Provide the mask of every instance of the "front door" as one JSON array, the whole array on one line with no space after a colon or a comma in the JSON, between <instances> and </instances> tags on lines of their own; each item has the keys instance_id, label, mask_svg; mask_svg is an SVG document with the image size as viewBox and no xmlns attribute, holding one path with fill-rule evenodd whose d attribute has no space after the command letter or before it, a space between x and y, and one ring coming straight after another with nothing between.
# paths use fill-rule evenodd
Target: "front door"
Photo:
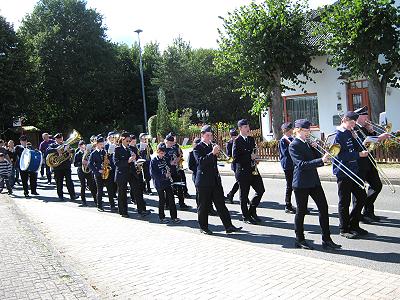
<instances>
[{"instance_id":1,"label":"front door","mask_svg":"<svg viewBox=\"0 0 400 300\"><path fill-rule=\"evenodd\" d=\"M347 95L348 109L349 111L353 111L364 106L368 106L369 110L369 115L370 113L370 106L368 94L368 83L365 79L361 81L356 81L348 83L348 91Z\"/></svg>"}]
</instances>

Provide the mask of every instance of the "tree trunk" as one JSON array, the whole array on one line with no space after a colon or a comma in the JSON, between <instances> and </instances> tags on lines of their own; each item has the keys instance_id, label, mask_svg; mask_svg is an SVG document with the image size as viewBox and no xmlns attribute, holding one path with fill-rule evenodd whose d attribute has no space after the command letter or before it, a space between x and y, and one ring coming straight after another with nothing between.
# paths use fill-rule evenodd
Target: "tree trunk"
<instances>
[{"instance_id":1,"label":"tree trunk","mask_svg":"<svg viewBox=\"0 0 400 300\"><path fill-rule=\"evenodd\" d=\"M379 80L378 74L368 79L368 89L371 114L372 121L375 123L379 123L379 115L380 113L385 111L385 104L386 88L387 84L385 80Z\"/></svg>"},{"instance_id":2,"label":"tree trunk","mask_svg":"<svg viewBox=\"0 0 400 300\"><path fill-rule=\"evenodd\" d=\"M280 71L277 71L274 75L274 86L273 86L271 95L272 99L271 105L273 134L275 139L280 139L282 135L281 126L283 122L283 106L282 95L281 80L281 76Z\"/></svg>"}]
</instances>

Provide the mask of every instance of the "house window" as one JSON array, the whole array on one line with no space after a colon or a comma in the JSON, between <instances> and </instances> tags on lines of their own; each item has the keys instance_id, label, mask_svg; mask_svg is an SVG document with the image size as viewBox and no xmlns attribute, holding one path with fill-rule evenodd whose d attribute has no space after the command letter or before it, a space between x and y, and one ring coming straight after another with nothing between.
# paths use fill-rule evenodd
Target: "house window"
<instances>
[{"instance_id":1,"label":"house window","mask_svg":"<svg viewBox=\"0 0 400 300\"><path fill-rule=\"evenodd\" d=\"M318 99L316 94L305 94L307 95L289 96L285 97L286 107L287 120L293 122L298 119L307 119L313 123L313 125L319 125L318 103Z\"/></svg>"}]
</instances>

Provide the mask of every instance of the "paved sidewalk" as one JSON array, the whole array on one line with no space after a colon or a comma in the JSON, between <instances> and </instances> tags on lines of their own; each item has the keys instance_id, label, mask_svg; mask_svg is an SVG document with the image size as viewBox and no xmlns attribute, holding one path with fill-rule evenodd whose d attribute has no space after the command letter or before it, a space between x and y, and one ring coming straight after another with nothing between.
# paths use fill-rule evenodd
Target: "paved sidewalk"
<instances>
[{"instance_id":1,"label":"paved sidewalk","mask_svg":"<svg viewBox=\"0 0 400 300\"><path fill-rule=\"evenodd\" d=\"M103 299L275 299L400 299L400 276L293 254L273 250L242 243L229 239L222 230L211 237L199 234L198 231L186 232L179 230L174 226L189 226L184 222L180 225L169 225L153 224L143 220L121 218L116 214L98 212L93 208L81 208L72 203L44 202L33 199L14 198L15 203L27 215L33 223L41 229L78 273L87 278L89 284L94 287ZM251 233L243 232L236 234L245 235Z\"/></svg>"},{"instance_id":2,"label":"paved sidewalk","mask_svg":"<svg viewBox=\"0 0 400 300\"><path fill-rule=\"evenodd\" d=\"M19 215L9 198L4 195L0 195L0 299L93 299L97 299L94 293L85 281L78 276L69 269L60 258L35 231L25 221L23 217Z\"/></svg>"}]
</instances>

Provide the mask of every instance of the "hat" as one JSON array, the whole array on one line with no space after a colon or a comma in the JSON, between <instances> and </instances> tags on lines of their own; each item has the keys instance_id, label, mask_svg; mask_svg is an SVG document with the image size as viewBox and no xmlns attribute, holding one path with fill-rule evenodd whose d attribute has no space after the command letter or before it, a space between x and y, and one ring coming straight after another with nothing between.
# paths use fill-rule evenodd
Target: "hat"
<instances>
[{"instance_id":1,"label":"hat","mask_svg":"<svg viewBox=\"0 0 400 300\"><path fill-rule=\"evenodd\" d=\"M165 143L159 143L157 146L157 150L164 152L166 152L166 147Z\"/></svg>"},{"instance_id":2,"label":"hat","mask_svg":"<svg viewBox=\"0 0 400 300\"><path fill-rule=\"evenodd\" d=\"M140 133L139 135L139 139L140 139L145 136L149 134L146 133Z\"/></svg>"},{"instance_id":3,"label":"hat","mask_svg":"<svg viewBox=\"0 0 400 300\"><path fill-rule=\"evenodd\" d=\"M126 132L122 132L120 136L120 137L125 139L126 138L131 136L130 133Z\"/></svg>"},{"instance_id":4,"label":"hat","mask_svg":"<svg viewBox=\"0 0 400 300\"><path fill-rule=\"evenodd\" d=\"M209 125L204 125L201 129L201 133L211 132L212 133L213 131L211 126Z\"/></svg>"},{"instance_id":5,"label":"hat","mask_svg":"<svg viewBox=\"0 0 400 300\"><path fill-rule=\"evenodd\" d=\"M238 136L238 133L236 129L235 128L231 128L233 129L230 129L230 136Z\"/></svg>"},{"instance_id":6,"label":"hat","mask_svg":"<svg viewBox=\"0 0 400 300\"><path fill-rule=\"evenodd\" d=\"M131 140L136 140L136 136L133 134L130 135Z\"/></svg>"},{"instance_id":7,"label":"hat","mask_svg":"<svg viewBox=\"0 0 400 300\"><path fill-rule=\"evenodd\" d=\"M168 135L164 138L168 141L173 142L174 141L174 137L173 134L172 136L170 132L169 134L166 134Z\"/></svg>"},{"instance_id":8,"label":"hat","mask_svg":"<svg viewBox=\"0 0 400 300\"><path fill-rule=\"evenodd\" d=\"M107 137L114 136L112 135L118 134L114 131L110 131L109 133L108 131Z\"/></svg>"},{"instance_id":9,"label":"hat","mask_svg":"<svg viewBox=\"0 0 400 300\"><path fill-rule=\"evenodd\" d=\"M27 141L27 136L25 135L21 135L19 140L22 141Z\"/></svg>"},{"instance_id":10,"label":"hat","mask_svg":"<svg viewBox=\"0 0 400 300\"><path fill-rule=\"evenodd\" d=\"M0 153L0 157L5 157L5 154L4 153Z\"/></svg>"},{"instance_id":11,"label":"hat","mask_svg":"<svg viewBox=\"0 0 400 300\"><path fill-rule=\"evenodd\" d=\"M238 121L238 127L240 127L245 125L249 125L249 123L247 119L242 119Z\"/></svg>"},{"instance_id":12,"label":"hat","mask_svg":"<svg viewBox=\"0 0 400 300\"><path fill-rule=\"evenodd\" d=\"M193 140L193 144L198 144L202 141L201 140L200 138L196 138Z\"/></svg>"},{"instance_id":13,"label":"hat","mask_svg":"<svg viewBox=\"0 0 400 300\"><path fill-rule=\"evenodd\" d=\"M63 137L62 133L56 133L54 136L54 138L58 139Z\"/></svg>"},{"instance_id":14,"label":"hat","mask_svg":"<svg viewBox=\"0 0 400 300\"><path fill-rule=\"evenodd\" d=\"M357 120L359 116L358 114L353 111L349 111L344 114L344 118L347 118L354 121L358 121Z\"/></svg>"},{"instance_id":15,"label":"hat","mask_svg":"<svg viewBox=\"0 0 400 300\"><path fill-rule=\"evenodd\" d=\"M295 128L298 128L309 129L311 125L311 122L306 119L300 119L295 121Z\"/></svg>"},{"instance_id":16,"label":"hat","mask_svg":"<svg viewBox=\"0 0 400 300\"><path fill-rule=\"evenodd\" d=\"M78 144L78 146L85 145L86 145L85 141L84 140L80 140Z\"/></svg>"},{"instance_id":17,"label":"hat","mask_svg":"<svg viewBox=\"0 0 400 300\"><path fill-rule=\"evenodd\" d=\"M169 136L170 135L174 137L177 135L173 132L169 132Z\"/></svg>"},{"instance_id":18,"label":"hat","mask_svg":"<svg viewBox=\"0 0 400 300\"><path fill-rule=\"evenodd\" d=\"M368 107L366 106L364 106L354 111L354 113L358 114L359 115L368 115Z\"/></svg>"},{"instance_id":19,"label":"hat","mask_svg":"<svg viewBox=\"0 0 400 300\"><path fill-rule=\"evenodd\" d=\"M288 130L293 129L293 124L291 122L287 122L283 124L282 123L281 129L284 130Z\"/></svg>"},{"instance_id":20,"label":"hat","mask_svg":"<svg viewBox=\"0 0 400 300\"><path fill-rule=\"evenodd\" d=\"M96 138L96 142L99 143L105 142L104 141L104 137L103 137L100 135L99 134Z\"/></svg>"}]
</instances>

